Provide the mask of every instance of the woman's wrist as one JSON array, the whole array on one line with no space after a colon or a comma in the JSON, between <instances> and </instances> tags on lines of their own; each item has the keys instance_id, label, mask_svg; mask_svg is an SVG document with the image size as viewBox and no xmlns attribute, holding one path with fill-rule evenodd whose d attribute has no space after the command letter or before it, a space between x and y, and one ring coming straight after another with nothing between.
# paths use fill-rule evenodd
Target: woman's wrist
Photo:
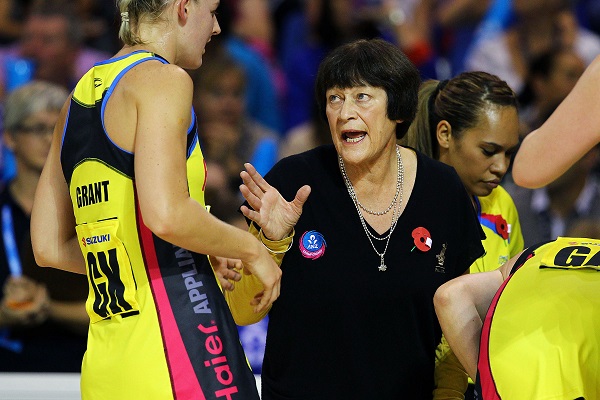
<instances>
[{"instance_id":1,"label":"woman's wrist","mask_svg":"<svg viewBox=\"0 0 600 400\"><path fill-rule=\"evenodd\" d=\"M294 235L294 229L293 227L285 233L282 235L268 235L264 232L260 226L259 227L259 234L265 239L271 242L276 242L284 240ZM276 239L272 237L274 236L278 236L278 238Z\"/></svg>"},{"instance_id":2,"label":"woman's wrist","mask_svg":"<svg viewBox=\"0 0 600 400\"><path fill-rule=\"evenodd\" d=\"M276 240L272 240L265 236L265 235L261 227L258 232L258 237L261 242L267 249L271 254L283 254L287 252L291 248L293 241L293 237L295 233L294 229L287 233L282 239Z\"/></svg>"}]
</instances>

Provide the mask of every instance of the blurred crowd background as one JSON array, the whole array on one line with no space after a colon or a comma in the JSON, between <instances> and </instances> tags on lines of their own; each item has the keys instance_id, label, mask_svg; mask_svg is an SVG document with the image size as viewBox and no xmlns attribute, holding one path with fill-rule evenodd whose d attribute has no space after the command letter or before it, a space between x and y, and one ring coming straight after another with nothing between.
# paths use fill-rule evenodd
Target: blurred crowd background
<instances>
[{"instance_id":1,"label":"blurred crowd background","mask_svg":"<svg viewBox=\"0 0 600 400\"><path fill-rule=\"evenodd\" d=\"M241 227L247 226L237 207L243 202L238 190L243 163L250 161L264 175L278 159L330 141L328 128L316 109L312 88L319 63L330 50L352 39L380 37L398 45L419 69L423 79L447 79L467 70L481 70L500 76L519 96L519 112L522 137L543 123L578 80L584 69L600 52L600 0L222 0L217 16L223 32L208 44L202 68L189 72L195 84L194 108L198 116L200 138L208 170L206 198L212 212L220 218ZM73 310L81 310L86 297L86 277L75 277L67 284L63 277L37 273L31 252L28 231L32 197L50 142L52 127L58 115L54 100L60 104L77 81L94 63L111 57L121 46L116 35L120 20L113 0L0 0L0 130L2 137L0 178L3 236L0 251L0 371L78 371L85 344L85 318ZM561 235L599 237L600 197L598 182L598 149L594 149L554 184L537 190L526 190L513 185L508 174L505 184L517 204L526 245ZM260 372L267 320L239 330L255 374ZM6 297L26 288L12 286L11 276L26 275L39 303L35 315L19 315ZM19 254L19 269L10 263Z\"/></svg>"}]
</instances>

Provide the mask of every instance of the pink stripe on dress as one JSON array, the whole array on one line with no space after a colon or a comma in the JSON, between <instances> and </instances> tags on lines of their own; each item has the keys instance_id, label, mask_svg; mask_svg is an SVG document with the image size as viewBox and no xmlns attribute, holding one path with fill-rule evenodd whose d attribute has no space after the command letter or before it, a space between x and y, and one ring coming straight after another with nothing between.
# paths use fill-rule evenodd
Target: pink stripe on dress
<instances>
[{"instance_id":1,"label":"pink stripe on dress","mask_svg":"<svg viewBox=\"0 0 600 400\"><path fill-rule=\"evenodd\" d=\"M167 363L171 376L174 398L183 400L192 399L202 400L206 399L203 393L181 337L163 281L155 250L152 232L145 226L142 220L139 205L137 210L138 220L138 231L141 239L142 249L157 310L157 314L163 338Z\"/></svg>"},{"instance_id":2,"label":"pink stripe on dress","mask_svg":"<svg viewBox=\"0 0 600 400\"><path fill-rule=\"evenodd\" d=\"M491 370L490 351L489 346L491 326L493 322L493 318L496 307L504 289L512 277L512 273L503 283L497 291L491 303L485 318L482 330L480 342L480 350L478 364L478 369L480 384L482 392L481 394L485 400L499 400L500 398L495 381L494 376Z\"/></svg>"}]
</instances>

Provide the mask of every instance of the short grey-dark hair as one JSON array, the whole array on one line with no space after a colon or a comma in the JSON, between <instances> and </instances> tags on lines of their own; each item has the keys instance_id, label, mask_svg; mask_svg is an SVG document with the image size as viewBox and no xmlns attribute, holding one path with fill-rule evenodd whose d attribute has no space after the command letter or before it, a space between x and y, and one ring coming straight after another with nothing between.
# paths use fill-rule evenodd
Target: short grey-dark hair
<instances>
[{"instance_id":1,"label":"short grey-dark hair","mask_svg":"<svg viewBox=\"0 0 600 400\"><path fill-rule=\"evenodd\" d=\"M372 40L361 39L343 44L330 52L320 64L315 85L316 99L320 114L326 119L326 91L335 87L343 89L364 86L380 87L387 93L387 115L390 120L403 120L396 127L396 136L398 140L404 136L409 126L415 117L417 108L419 86L421 82L419 71L397 45L382 39L377 38Z\"/></svg>"},{"instance_id":2,"label":"short grey-dark hair","mask_svg":"<svg viewBox=\"0 0 600 400\"><path fill-rule=\"evenodd\" d=\"M44 81L33 81L16 89L9 94L5 102L4 109L4 129L9 132L13 132L19 128L23 122L32 115L40 111L60 111L69 95L68 91L64 88L56 84Z\"/></svg>"}]
</instances>

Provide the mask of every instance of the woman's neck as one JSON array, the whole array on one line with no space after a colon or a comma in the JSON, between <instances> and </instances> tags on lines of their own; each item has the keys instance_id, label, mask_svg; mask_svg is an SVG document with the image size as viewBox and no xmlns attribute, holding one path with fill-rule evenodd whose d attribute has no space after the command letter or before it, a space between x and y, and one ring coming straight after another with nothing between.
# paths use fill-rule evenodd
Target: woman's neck
<instances>
[{"instance_id":1,"label":"woman's neck","mask_svg":"<svg viewBox=\"0 0 600 400\"><path fill-rule=\"evenodd\" d=\"M373 163L370 164L364 163L358 165L344 164L349 178L357 192L365 192L373 194L384 189L386 183L391 183L395 184L397 177L397 160L396 151L394 147L394 151L388 156L383 156Z\"/></svg>"},{"instance_id":2,"label":"woman's neck","mask_svg":"<svg viewBox=\"0 0 600 400\"><path fill-rule=\"evenodd\" d=\"M166 23L156 24L144 23L140 24L138 31L138 35L143 44L139 44L131 46L125 45L117 54L117 56L130 53L139 50L145 50L159 55L164 58L172 64L175 64L176 55L174 50L173 41L175 32L173 30L165 29Z\"/></svg>"},{"instance_id":3,"label":"woman's neck","mask_svg":"<svg viewBox=\"0 0 600 400\"><path fill-rule=\"evenodd\" d=\"M388 208L392 200L398 196L398 183L400 171L400 163L396 151L396 146L394 145L392 154L382 154L375 162L368 165L364 162L357 165L345 165L347 176L356 194L358 202L368 209L380 212ZM366 215L367 221L372 224L371 215ZM382 220L387 219L383 216L377 216L375 220ZM391 214L387 215L388 218Z\"/></svg>"}]
</instances>

